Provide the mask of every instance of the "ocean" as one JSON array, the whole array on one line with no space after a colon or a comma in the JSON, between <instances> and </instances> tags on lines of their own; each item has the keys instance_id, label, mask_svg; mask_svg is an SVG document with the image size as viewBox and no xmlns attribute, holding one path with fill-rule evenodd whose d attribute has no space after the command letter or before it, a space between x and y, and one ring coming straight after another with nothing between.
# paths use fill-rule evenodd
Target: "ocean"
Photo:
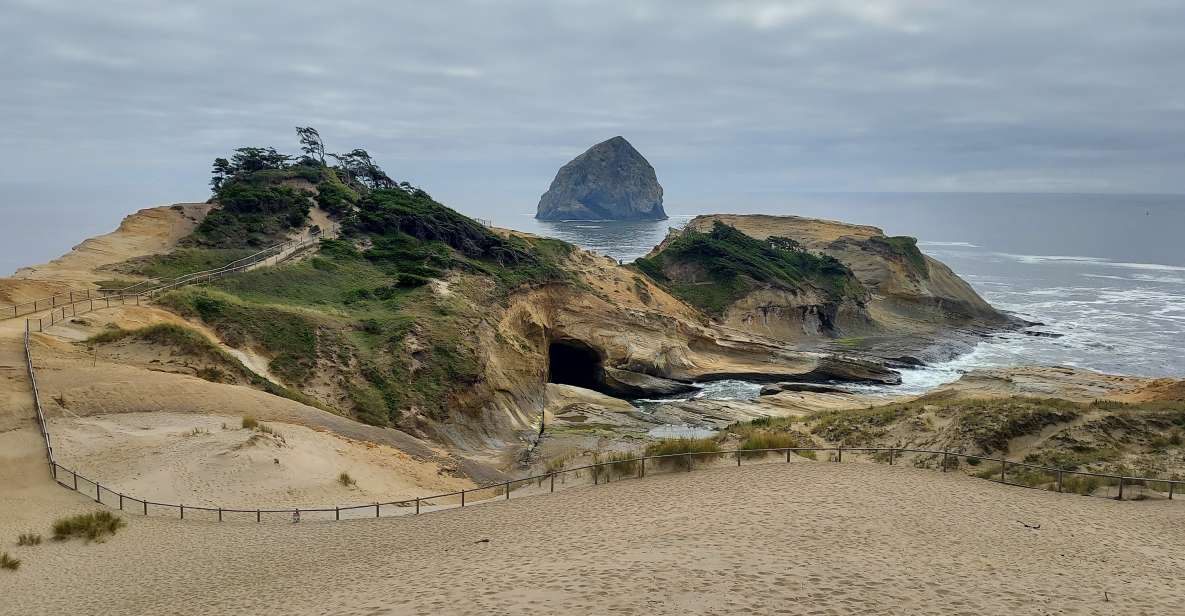
<instances>
[{"instance_id":1,"label":"ocean","mask_svg":"<svg viewBox=\"0 0 1185 616\"><path fill-rule=\"evenodd\" d=\"M891 194L827 194L771 195L729 205L668 203L669 220L657 222L624 222L602 221L544 222L533 219L533 211L508 209L465 213L490 219L497 225L559 238L627 262L648 252L673 227L679 227L699 213L755 213L808 216L882 227L888 234L917 236L921 250L949 265L995 307L1044 324L1040 329L1061 337L1034 337L1018 333L1000 335L979 344L970 354L904 374L904 385L884 391L916 393L958 378L967 369L1021 365L1065 365L1115 374L1185 378L1185 195L895 193ZM703 393L710 397L751 397L757 387L740 383L724 383Z\"/></svg>"}]
</instances>

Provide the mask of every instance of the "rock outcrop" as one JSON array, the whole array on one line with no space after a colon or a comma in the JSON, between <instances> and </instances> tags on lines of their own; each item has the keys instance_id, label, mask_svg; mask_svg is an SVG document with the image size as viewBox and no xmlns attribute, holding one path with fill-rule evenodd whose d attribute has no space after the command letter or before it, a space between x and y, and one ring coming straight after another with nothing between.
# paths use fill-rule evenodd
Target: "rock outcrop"
<instances>
[{"instance_id":1,"label":"rock outcrop","mask_svg":"<svg viewBox=\"0 0 1185 616\"><path fill-rule=\"evenodd\" d=\"M657 180L655 170L643 156L623 137L617 136L594 146L562 167L539 203L536 218L543 220L663 220L667 218L662 205L663 190Z\"/></svg>"},{"instance_id":2,"label":"rock outcrop","mask_svg":"<svg viewBox=\"0 0 1185 616\"><path fill-rule=\"evenodd\" d=\"M885 358L908 354L930 361L945 359L973 343L983 333L1025 325L1020 320L997 311L943 263L921 253L913 238L887 236L880 228L794 216L742 215L721 214L696 217L681 231L671 233L641 264L678 245L688 233L710 233L722 223L751 237L838 261L858 280L863 291L838 302L806 287L793 292L767 284L732 299L717 315L722 323L757 334L795 343L830 338L838 339L843 349L870 350Z\"/></svg>"}]
</instances>

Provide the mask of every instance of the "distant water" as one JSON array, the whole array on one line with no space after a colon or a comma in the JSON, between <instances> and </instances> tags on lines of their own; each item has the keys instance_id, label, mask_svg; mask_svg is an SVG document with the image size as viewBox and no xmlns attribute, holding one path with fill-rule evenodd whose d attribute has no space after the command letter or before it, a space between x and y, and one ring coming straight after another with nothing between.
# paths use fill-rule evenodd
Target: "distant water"
<instances>
[{"instance_id":1,"label":"distant water","mask_svg":"<svg viewBox=\"0 0 1185 616\"><path fill-rule=\"evenodd\" d=\"M696 214L717 212L798 215L880 226L889 234L918 236L922 250L946 263L996 307L1045 324L1040 330L1062 335L1056 339L1008 333L981 344L971 353L949 362L903 375L906 383L895 391L920 391L957 378L966 369L1027 364L1058 364L1129 375L1185 377L1185 196L1028 194L837 194L768 196L729 206L668 204L671 220L658 222L539 222L528 212L493 214L494 224L560 238L627 262L648 252L673 227L681 226ZM752 396L753 388L728 386L708 397Z\"/></svg>"}]
</instances>

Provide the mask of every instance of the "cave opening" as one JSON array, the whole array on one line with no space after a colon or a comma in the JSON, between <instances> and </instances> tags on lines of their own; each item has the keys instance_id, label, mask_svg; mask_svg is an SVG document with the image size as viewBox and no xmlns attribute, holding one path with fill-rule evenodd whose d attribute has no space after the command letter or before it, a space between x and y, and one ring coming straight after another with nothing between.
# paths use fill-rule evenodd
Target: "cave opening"
<instances>
[{"instance_id":1,"label":"cave opening","mask_svg":"<svg viewBox=\"0 0 1185 616\"><path fill-rule=\"evenodd\" d=\"M548 381L552 383L565 384L596 390L602 389L604 374L602 357L596 349L581 341L572 339L563 339L551 342L548 349L549 367Z\"/></svg>"}]
</instances>

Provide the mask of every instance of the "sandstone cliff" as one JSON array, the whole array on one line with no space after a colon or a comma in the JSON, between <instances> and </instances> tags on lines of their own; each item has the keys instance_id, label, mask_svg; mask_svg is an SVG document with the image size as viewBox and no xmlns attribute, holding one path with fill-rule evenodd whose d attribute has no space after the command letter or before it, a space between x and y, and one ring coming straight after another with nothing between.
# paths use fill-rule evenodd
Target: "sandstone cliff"
<instances>
[{"instance_id":1,"label":"sandstone cliff","mask_svg":"<svg viewBox=\"0 0 1185 616\"><path fill-rule=\"evenodd\" d=\"M906 354L933 360L951 352L948 338L977 335L1017 325L1019 321L994 309L944 264L920 252L913 238L888 236L875 227L791 216L745 215L720 214L695 217L683 230L674 232L646 258L660 256L688 233L708 233L719 224L730 226L758 240L786 243L814 255L831 257L846 267L862 286L862 290L831 298L816 292L817 285L792 290L764 284L729 299L728 305L719 314L720 321L730 326L787 341L836 339L843 348L879 349L883 355Z\"/></svg>"}]
</instances>

